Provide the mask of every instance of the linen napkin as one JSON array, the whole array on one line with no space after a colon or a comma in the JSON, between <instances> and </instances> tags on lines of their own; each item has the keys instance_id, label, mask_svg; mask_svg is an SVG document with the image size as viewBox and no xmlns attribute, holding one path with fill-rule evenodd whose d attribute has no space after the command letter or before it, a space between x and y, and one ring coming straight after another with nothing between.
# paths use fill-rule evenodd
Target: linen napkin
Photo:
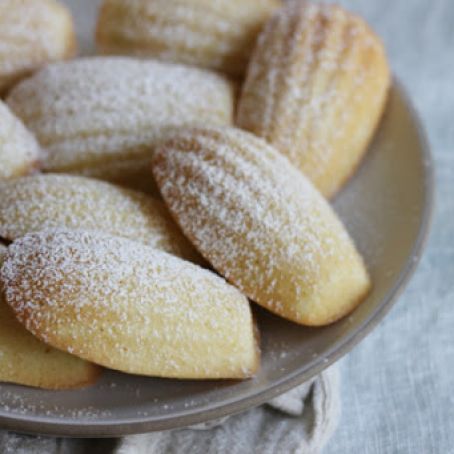
<instances>
[{"instance_id":1,"label":"linen napkin","mask_svg":"<svg viewBox=\"0 0 454 454\"><path fill-rule=\"evenodd\" d=\"M111 440L82 440L27 436L6 432L0 432L0 454L7 454L89 454L103 453L122 454L178 454L182 453L225 454L248 454L252 453L269 454L291 453L306 454L317 454L321 451L332 435L338 423L340 412L339 372L337 364L323 372L319 376L260 407L255 408L241 414L188 428L126 437L115 442Z\"/></svg>"}]
</instances>

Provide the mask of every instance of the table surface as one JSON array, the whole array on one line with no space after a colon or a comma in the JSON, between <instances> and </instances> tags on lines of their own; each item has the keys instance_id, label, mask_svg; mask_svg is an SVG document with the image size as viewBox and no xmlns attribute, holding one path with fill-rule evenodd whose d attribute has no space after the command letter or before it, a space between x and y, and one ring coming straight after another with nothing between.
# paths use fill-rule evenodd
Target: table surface
<instances>
[{"instance_id":1,"label":"table surface","mask_svg":"<svg viewBox=\"0 0 454 454\"><path fill-rule=\"evenodd\" d=\"M454 393L454 212L454 27L454 2L450 0L341 0L341 4L360 13L368 19L385 41L394 71L408 89L427 129L436 164L437 197L434 223L428 248L418 271L410 286L381 326L342 361L342 389L343 413L338 431L326 449L326 454L357 452L365 454L402 453L454 453L454 420L453 415Z\"/></svg>"}]
</instances>

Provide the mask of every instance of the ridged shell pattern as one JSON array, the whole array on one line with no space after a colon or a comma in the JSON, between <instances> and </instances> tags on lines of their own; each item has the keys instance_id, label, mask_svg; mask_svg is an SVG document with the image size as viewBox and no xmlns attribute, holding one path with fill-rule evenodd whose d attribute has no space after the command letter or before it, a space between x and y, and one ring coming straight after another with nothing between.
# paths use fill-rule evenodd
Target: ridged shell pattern
<instances>
[{"instance_id":1,"label":"ridged shell pattern","mask_svg":"<svg viewBox=\"0 0 454 454\"><path fill-rule=\"evenodd\" d=\"M158 146L153 158L153 172L166 203L186 235L212 265L219 272L254 301L282 316L297 322L310 325L321 325L333 322L353 309L367 293L370 283L362 260L344 227L328 204L308 180L281 155L264 141L245 132L231 128L176 130L173 138Z\"/></svg>"},{"instance_id":2,"label":"ridged shell pattern","mask_svg":"<svg viewBox=\"0 0 454 454\"><path fill-rule=\"evenodd\" d=\"M17 85L6 100L12 109L36 135L40 143L48 151L44 169L48 171L76 173L118 181L143 171L149 161L151 145L156 138L163 134L166 126L198 123L219 124L228 124L232 123L233 95L232 85L223 77L204 70L152 61L143 61L131 58L95 57L50 65L31 78Z\"/></svg>"},{"instance_id":3,"label":"ridged shell pattern","mask_svg":"<svg viewBox=\"0 0 454 454\"><path fill-rule=\"evenodd\" d=\"M245 378L254 373L258 365L258 354L251 311L248 301L240 292L213 273L168 254L129 240L93 232L73 231L56 231L31 234L21 238L11 245L1 273L7 303L13 308L19 320L34 334L51 345L110 368L138 374L180 378Z\"/></svg>"},{"instance_id":4,"label":"ridged shell pattern","mask_svg":"<svg viewBox=\"0 0 454 454\"><path fill-rule=\"evenodd\" d=\"M384 108L390 83L390 74L384 49L380 40L362 19L334 5L320 5L293 1L272 18L260 36L249 66L238 109L237 125L265 139L289 158L291 162L306 174L325 196L332 196L355 170L373 135Z\"/></svg>"},{"instance_id":5,"label":"ridged shell pattern","mask_svg":"<svg viewBox=\"0 0 454 454\"><path fill-rule=\"evenodd\" d=\"M99 51L109 54L136 55L152 57L168 61L180 62L218 70L234 76L243 75L258 34L271 15L282 3L277 0L105 0L101 9L97 29L97 40Z\"/></svg>"},{"instance_id":6,"label":"ridged shell pattern","mask_svg":"<svg viewBox=\"0 0 454 454\"><path fill-rule=\"evenodd\" d=\"M73 56L76 50L76 43L72 18L69 12L61 3L54 0L1 0L0 5L0 93L8 88L19 79L49 62L67 58Z\"/></svg>"},{"instance_id":7,"label":"ridged shell pattern","mask_svg":"<svg viewBox=\"0 0 454 454\"><path fill-rule=\"evenodd\" d=\"M173 221L166 207L162 202L142 193L126 189L103 181L77 176L58 174L46 174L17 179L0 184L0 237L12 241L28 233L43 230L60 228L94 230L131 239L199 263L201 258Z\"/></svg>"}]
</instances>

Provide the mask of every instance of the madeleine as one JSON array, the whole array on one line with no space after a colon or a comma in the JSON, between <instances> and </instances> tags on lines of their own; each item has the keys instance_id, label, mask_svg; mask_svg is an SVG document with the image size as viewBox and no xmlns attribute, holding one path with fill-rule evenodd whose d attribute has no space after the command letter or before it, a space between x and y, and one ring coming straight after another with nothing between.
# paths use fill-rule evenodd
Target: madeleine
<instances>
[{"instance_id":1,"label":"madeleine","mask_svg":"<svg viewBox=\"0 0 454 454\"><path fill-rule=\"evenodd\" d=\"M19 320L36 336L53 346L103 366L133 374L188 379L248 378L257 370L259 355L253 320L248 300L240 292L213 273L171 255L133 241L93 232L75 231L43 231L22 237L10 246L0 277L5 293L5 298Z\"/></svg>"},{"instance_id":2,"label":"madeleine","mask_svg":"<svg viewBox=\"0 0 454 454\"><path fill-rule=\"evenodd\" d=\"M155 151L152 163L153 173L168 207L186 235L217 271L254 301L280 316L305 325L318 326L329 324L348 314L364 299L370 288L370 280L363 261L343 225L327 202L304 175L291 165L285 157L264 141L248 133L231 128L198 128L175 132L173 138L159 145Z\"/></svg>"},{"instance_id":3,"label":"madeleine","mask_svg":"<svg viewBox=\"0 0 454 454\"><path fill-rule=\"evenodd\" d=\"M12 310L6 303L0 294L0 382L7 382L51 390L74 389L90 385L95 382L101 373L101 368L62 351L53 348L40 341L25 329L16 319ZM0 244L0 267L7 253L6 247Z\"/></svg>"},{"instance_id":4,"label":"madeleine","mask_svg":"<svg viewBox=\"0 0 454 454\"><path fill-rule=\"evenodd\" d=\"M10 110L7 105L0 101L0 181L14 178L31 173L39 167L40 161L43 157L39 146L33 135L25 127L22 123Z\"/></svg>"},{"instance_id":5,"label":"madeleine","mask_svg":"<svg viewBox=\"0 0 454 454\"><path fill-rule=\"evenodd\" d=\"M104 0L98 20L96 37L98 48L103 54L135 55L188 64L217 70L232 76L243 76L258 34L272 14L282 5L280 0L110 0Z\"/></svg>"},{"instance_id":6,"label":"madeleine","mask_svg":"<svg viewBox=\"0 0 454 454\"><path fill-rule=\"evenodd\" d=\"M77 48L74 27L72 17L68 9L61 3L54 0L1 0L0 5L0 93L5 91L22 78L30 74L49 62L70 58L75 54Z\"/></svg>"},{"instance_id":7,"label":"madeleine","mask_svg":"<svg viewBox=\"0 0 454 454\"><path fill-rule=\"evenodd\" d=\"M325 196L332 197L354 172L364 155L376 129L385 107L390 81L390 72L384 48L380 40L363 19L335 5L318 5L301 2L291 2L273 17L262 32L248 68L247 75L240 99L236 123L240 128L245 129L263 138L274 146L308 177Z\"/></svg>"},{"instance_id":8,"label":"madeleine","mask_svg":"<svg viewBox=\"0 0 454 454\"><path fill-rule=\"evenodd\" d=\"M230 125L233 120L234 90L232 84L222 76L204 70L154 61L144 61L132 58L94 57L49 65L34 76L22 82L13 89L7 100L11 108L35 135L47 154L43 167L45 171L71 173L99 178L135 187L153 189L153 183L148 171L153 143L164 135L168 126L181 126L187 124L203 124Z\"/></svg>"},{"instance_id":9,"label":"madeleine","mask_svg":"<svg viewBox=\"0 0 454 454\"><path fill-rule=\"evenodd\" d=\"M94 230L131 239L195 262L202 262L203 260L173 221L164 203L145 194L127 189L99 180L78 176L59 174L42 174L17 179L0 184L0 237L12 241L28 233L44 230L60 229L83 230Z\"/></svg>"}]
</instances>

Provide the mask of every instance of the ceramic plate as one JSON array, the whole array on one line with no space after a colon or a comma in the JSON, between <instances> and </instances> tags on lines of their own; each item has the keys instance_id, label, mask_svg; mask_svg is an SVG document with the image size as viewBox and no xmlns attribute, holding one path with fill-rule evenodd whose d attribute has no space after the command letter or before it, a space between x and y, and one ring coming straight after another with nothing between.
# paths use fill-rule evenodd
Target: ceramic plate
<instances>
[{"instance_id":1,"label":"ceramic plate","mask_svg":"<svg viewBox=\"0 0 454 454\"><path fill-rule=\"evenodd\" d=\"M334 202L335 208L347 226L365 259L373 279L374 288L366 301L350 316L331 326L320 329L311 329L298 326L256 309L262 336L262 366L256 378L246 381L183 381L147 378L106 371L98 384L85 390L66 392L44 391L6 384L0 384L0 427L23 432L70 436L113 436L186 426L241 411L264 402L303 382L318 373L346 353L380 322L401 292L415 268L422 251L428 229L432 204L433 182L431 156L421 127L410 103L396 82L391 92L387 110L376 138L358 172ZM84 49L88 49L96 4L90 1L72 2L80 11L75 11Z\"/></svg>"}]
</instances>

